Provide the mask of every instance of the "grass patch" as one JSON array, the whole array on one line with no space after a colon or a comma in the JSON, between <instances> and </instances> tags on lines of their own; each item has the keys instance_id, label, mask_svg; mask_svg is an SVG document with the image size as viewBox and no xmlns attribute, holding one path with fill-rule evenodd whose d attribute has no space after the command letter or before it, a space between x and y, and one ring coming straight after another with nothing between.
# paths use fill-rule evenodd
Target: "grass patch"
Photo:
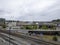
<instances>
[{"instance_id":1,"label":"grass patch","mask_svg":"<svg viewBox=\"0 0 60 45\"><path fill-rule=\"evenodd\" d=\"M45 35L41 37L45 40L53 40L53 37L55 36L51 35ZM60 36L57 36L57 38L60 38Z\"/></svg>"}]
</instances>

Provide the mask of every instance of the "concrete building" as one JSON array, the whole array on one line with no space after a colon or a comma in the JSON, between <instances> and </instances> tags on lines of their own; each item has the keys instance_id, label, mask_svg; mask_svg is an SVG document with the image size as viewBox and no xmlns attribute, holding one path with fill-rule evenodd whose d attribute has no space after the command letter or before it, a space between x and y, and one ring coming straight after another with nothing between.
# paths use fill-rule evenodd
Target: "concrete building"
<instances>
[{"instance_id":1,"label":"concrete building","mask_svg":"<svg viewBox=\"0 0 60 45\"><path fill-rule=\"evenodd\" d=\"M33 25L32 22L27 22L23 21L19 21L15 24L20 27L20 29L24 28L24 26Z\"/></svg>"},{"instance_id":2,"label":"concrete building","mask_svg":"<svg viewBox=\"0 0 60 45\"><path fill-rule=\"evenodd\" d=\"M7 25L6 29L9 30L20 30L20 27L16 25L17 23L17 21L6 21L6 25Z\"/></svg>"},{"instance_id":3,"label":"concrete building","mask_svg":"<svg viewBox=\"0 0 60 45\"><path fill-rule=\"evenodd\" d=\"M27 21L13 21L9 20L11 21L6 21L7 28L5 28L9 30L9 29L13 30L17 30L24 29L24 26L30 26L31 24L32 28L35 24L37 27L37 29L41 29L41 28L44 24L47 28L51 29L49 28L58 28L59 30L60 26L59 23L60 25L60 23L48 22L43 22L35 21L31 22Z\"/></svg>"}]
</instances>

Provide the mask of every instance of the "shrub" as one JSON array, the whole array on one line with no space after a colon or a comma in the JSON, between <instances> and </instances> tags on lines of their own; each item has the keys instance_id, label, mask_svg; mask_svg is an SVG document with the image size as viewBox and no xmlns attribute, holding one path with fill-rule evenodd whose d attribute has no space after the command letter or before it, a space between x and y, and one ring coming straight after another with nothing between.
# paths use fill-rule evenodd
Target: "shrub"
<instances>
[{"instance_id":1,"label":"shrub","mask_svg":"<svg viewBox=\"0 0 60 45\"><path fill-rule=\"evenodd\" d=\"M53 41L57 41L58 40L56 36L54 36L53 39Z\"/></svg>"}]
</instances>

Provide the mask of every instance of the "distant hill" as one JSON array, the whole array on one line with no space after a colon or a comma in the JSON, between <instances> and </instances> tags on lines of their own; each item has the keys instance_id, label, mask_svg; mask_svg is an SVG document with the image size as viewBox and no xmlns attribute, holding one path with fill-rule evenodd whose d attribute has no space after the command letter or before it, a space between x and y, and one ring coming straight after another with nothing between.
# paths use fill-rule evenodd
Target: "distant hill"
<instances>
[{"instance_id":1,"label":"distant hill","mask_svg":"<svg viewBox=\"0 0 60 45\"><path fill-rule=\"evenodd\" d=\"M60 19L55 19L57 20L52 20L52 22L60 22Z\"/></svg>"}]
</instances>

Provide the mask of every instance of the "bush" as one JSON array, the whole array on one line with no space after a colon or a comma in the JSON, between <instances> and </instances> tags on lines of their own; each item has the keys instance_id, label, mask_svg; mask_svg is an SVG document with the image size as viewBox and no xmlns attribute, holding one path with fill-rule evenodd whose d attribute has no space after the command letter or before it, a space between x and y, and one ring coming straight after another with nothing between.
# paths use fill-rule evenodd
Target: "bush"
<instances>
[{"instance_id":1,"label":"bush","mask_svg":"<svg viewBox=\"0 0 60 45\"><path fill-rule=\"evenodd\" d=\"M53 39L53 41L57 41L58 40L56 36L54 36Z\"/></svg>"},{"instance_id":2,"label":"bush","mask_svg":"<svg viewBox=\"0 0 60 45\"><path fill-rule=\"evenodd\" d=\"M3 28L7 28L6 27L5 23L4 25L2 25Z\"/></svg>"},{"instance_id":3,"label":"bush","mask_svg":"<svg viewBox=\"0 0 60 45\"><path fill-rule=\"evenodd\" d=\"M42 25L42 29L47 29L49 28L45 25Z\"/></svg>"}]
</instances>

